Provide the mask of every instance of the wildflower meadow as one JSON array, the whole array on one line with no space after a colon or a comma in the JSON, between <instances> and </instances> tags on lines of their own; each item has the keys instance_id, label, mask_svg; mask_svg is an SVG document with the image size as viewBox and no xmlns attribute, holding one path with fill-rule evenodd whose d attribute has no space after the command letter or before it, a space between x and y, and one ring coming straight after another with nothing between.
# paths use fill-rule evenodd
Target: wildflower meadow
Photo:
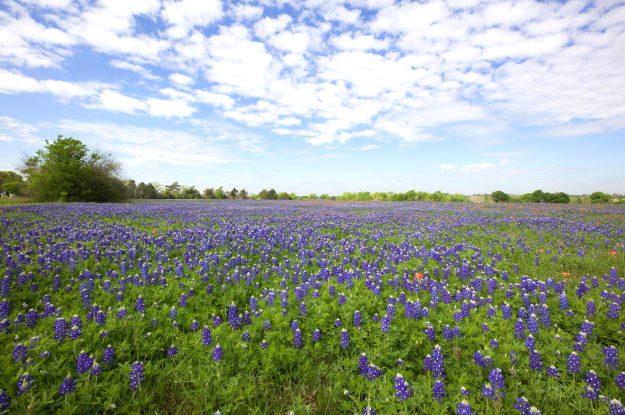
<instances>
[{"instance_id":1,"label":"wildflower meadow","mask_svg":"<svg viewBox=\"0 0 625 415\"><path fill-rule=\"evenodd\" d=\"M441 203L357 203L314 201L204 201L118 204L46 204L0 207L0 413L333 414L625 414L625 208L616 206Z\"/></svg>"}]
</instances>

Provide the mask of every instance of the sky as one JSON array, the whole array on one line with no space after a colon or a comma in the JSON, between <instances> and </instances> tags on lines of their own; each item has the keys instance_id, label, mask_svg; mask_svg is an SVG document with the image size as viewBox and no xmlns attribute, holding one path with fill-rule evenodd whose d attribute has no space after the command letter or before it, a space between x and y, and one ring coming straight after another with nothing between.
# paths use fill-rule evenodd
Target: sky
<instances>
[{"instance_id":1,"label":"sky","mask_svg":"<svg viewBox=\"0 0 625 415\"><path fill-rule=\"evenodd\" d=\"M254 1L174 0L3 0L0 4L0 170L11 170L59 134L79 139L93 149L111 153L123 165L122 177L165 185L175 181L201 189L209 187L244 188L251 192L272 188L297 194L419 190L469 194L489 193L499 189L516 195L539 189L579 194L595 192L625 193L625 1L521 1L265 0Z\"/></svg>"}]
</instances>

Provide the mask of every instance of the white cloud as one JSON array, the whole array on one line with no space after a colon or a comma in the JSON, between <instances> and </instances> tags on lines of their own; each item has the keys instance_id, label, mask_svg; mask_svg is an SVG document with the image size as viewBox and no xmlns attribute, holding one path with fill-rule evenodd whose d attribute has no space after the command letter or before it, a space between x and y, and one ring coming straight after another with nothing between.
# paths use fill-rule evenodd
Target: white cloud
<instances>
[{"instance_id":1,"label":"white cloud","mask_svg":"<svg viewBox=\"0 0 625 415\"><path fill-rule=\"evenodd\" d=\"M458 168L455 166L457 165L444 163L439 165L439 167L441 171L446 172L454 171Z\"/></svg>"},{"instance_id":2,"label":"white cloud","mask_svg":"<svg viewBox=\"0 0 625 415\"><path fill-rule=\"evenodd\" d=\"M198 102L202 103L206 103L214 106L221 107L228 109L232 108L236 102L233 98L228 95L216 93L208 91L202 90L196 90L195 95Z\"/></svg>"},{"instance_id":3,"label":"white cloud","mask_svg":"<svg viewBox=\"0 0 625 415\"><path fill-rule=\"evenodd\" d=\"M115 59L110 62L109 61L110 65L116 68L130 71L136 73L142 77L153 81L160 80L161 78L151 73L151 72L141 65Z\"/></svg>"},{"instance_id":4,"label":"white cloud","mask_svg":"<svg viewBox=\"0 0 625 415\"><path fill-rule=\"evenodd\" d=\"M189 119L190 124L194 126L206 136L218 142L225 143L235 142L238 149L243 151L257 153L263 153L267 154L267 145L261 136L226 122L213 119Z\"/></svg>"},{"instance_id":5,"label":"white cloud","mask_svg":"<svg viewBox=\"0 0 625 415\"><path fill-rule=\"evenodd\" d=\"M233 8L233 12L235 17L240 20L255 20L263 15L263 7L255 6L248 4L236 4Z\"/></svg>"},{"instance_id":6,"label":"white cloud","mask_svg":"<svg viewBox=\"0 0 625 415\"><path fill-rule=\"evenodd\" d=\"M309 46L310 42L309 35L305 32L299 32L283 31L272 36L271 35L270 41L271 45L282 51L298 54L303 54Z\"/></svg>"},{"instance_id":7,"label":"white cloud","mask_svg":"<svg viewBox=\"0 0 625 415\"><path fill-rule=\"evenodd\" d=\"M132 114L138 111L146 110L146 104L139 99L126 96L116 91L110 90L104 90L97 96L97 102L83 105L87 108L94 109L101 109L106 111Z\"/></svg>"},{"instance_id":8,"label":"white cloud","mask_svg":"<svg viewBox=\"0 0 625 415\"><path fill-rule=\"evenodd\" d=\"M22 0L22 2L30 4L39 7L59 9L65 9L70 6L73 0Z\"/></svg>"},{"instance_id":9,"label":"white cloud","mask_svg":"<svg viewBox=\"0 0 625 415\"><path fill-rule=\"evenodd\" d=\"M18 72L11 72L0 68L0 94L39 93L50 93L56 96L64 102L76 98L85 98L96 95L101 90L108 87L107 84L102 84L91 82L71 82L59 80L39 80L22 74Z\"/></svg>"},{"instance_id":10,"label":"white cloud","mask_svg":"<svg viewBox=\"0 0 625 415\"><path fill-rule=\"evenodd\" d=\"M291 23L292 19L288 14L280 14L277 18L266 17L258 21L254 26L256 36L261 38L265 38L283 30Z\"/></svg>"},{"instance_id":11,"label":"white cloud","mask_svg":"<svg viewBox=\"0 0 625 415\"><path fill-rule=\"evenodd\" d=\"M436 22L440 21L448 16L450 12L443 1L435 0L428 2L407 2L387 7L379 11L375 19L371 24L371 28L375 31L396 33L424 29Z\"/></svg>"},{"instance_id":12,"label":"white cloud","mask_svg":"<svg viewBox=\"0 0 625 415\"><path fill-rule=\"evenodd\" d=\"M294 5L278 0L232 3L215 1L123 0L62 4L63 0L48 0L44 3L12 2L0 14L0 63L3 68L21 67L19 71L0 68L0 94L51 93L63 101L73 100L88 108L169 118L200 116L211 110L244 125L255 126L317 144L344 143L358 136L359 131L371 131L374 137L406 144L455 136L485 139L509 131L512 125L535 125L554 135L574 135L580 131L596 132L619 131L625 124L625 80L618 68L625 67L623 45L625 7L618 2L571 2L435 0L419 2L394 2L389 0L303 1ZM149 82L127 83L113 75L114 84L75 81L65 59L85 51L110 60L111 66L138 74ZM98 75L89 73L83 76L96 80ZM36 77L29 69L40 68Z\"/></svg>"},{"instance_id":13,"label":"white cloud","mask_svg":"<svg viewBox=\"0 0 625 415\"><path fill-rule=\"evenodd\" d=\"M99 52L114 55L118 54L131 56L135 59L146 60L156 62L160 53L167 49L170 45L169 41L144 33L135 33L136 23L136 16L155 18L162 4L157 0L136 0L132 1L120 0L112 0L93 5L89 4L82 5L83 9L69 17L63 16L55 16L54 21L59 26L63 26L76 42L86 44Z\"/></svg>"},{"instance_id":14,"label":"white cloud","mask_svg":"<svg viewBox=\"0 0 625 415\"><path fill-rule=\"evenodd\" d=\"M168 118L175 117L187 117L193 114L197 110L191 106L184 100L151 98L151 99L146 100L147 107L147 111L150 115L155 116Z\"/></svg>"},{"instance_id":15,"label":"white cloud","mask_svg":"<svg viewBox=\"0 0 625 415\"><path fill-rule=\"evenodd\" d=\"M358 34L352 33L343 33L338 36L331 38L330 42L339 49L346 50L366 51L369 50L383 50L389 48L389 41L378 39L371 35Z\"/></svg>"},{"instance_id":16,"label":"white cloud","mask_svg":"<svg viewBox=\"0 0 625 415\"><path fill-rule=\"evenodd\" d=\"M132 126L105 122L84 122L72 120L61 120L53 126L67 134L83 141L90 146L102 147L112 152L123 161L127 168L138 166L151 166L158 164L177 166L199 166L209 164L227 164L236 161L225 150L215 143L195 133L164 129Z\"/></svg>"},{"instance_id":17,"label":"white cloud","mask_svg":"<svg viewBox=\"0 0 625 415\"><path fill-rule=\"evenodd\" d=\"M179 86L185 87L190 86L193 84L194 80L189 76L182 74L178 73L174 73L169 76L169 80L173 83Z\"/></svg>"},{"instance_id":18,"label":"white cloud","mask_svg":"<svg viewBox=\"0 0 625 415\"><path fill-rule=\"evenodd\" d=\"M338 21L342 23L355 25L360 22L360 18L361 12L359 9L348 9L341 5L333 5L333 7L329 8L325 14L326 19Z\"/></svg>"},{"instance_id":19,"label":"white cloud","mask_svg":"<svg viewBox=\"0 0 625 415\"><path fill-rule=\"evenodd\" d=\"M17 66L36 67L58 67L60 63L67 54L66 48L74 44L75 40L62 30L53 26L47 26L33 19L24 8L14 3L10 3L12 12L0 10L0 61L7 61Z\"/></svg>"},{"instance_id":20,"label":"white cloud","mask_svg":"<svg viewBox=\"0 0 625 415\"><path fill-rule=\"evenodd\" d=\"M163 5L162 18L171 25L167 32L170 37L177 38L183 38L193 27L200 26L206 26L220 19L223 13L221 2L218 0L166 0Z\"/></svg>"},{"instance_id":21,"label":"white cloud","mask_svg":"<svg viewBox=\"0 0 625 415\"><path fill-rule=\"evenodd\" d=\"M39 141L39 139L37 135L40 130L39 128L31 124L6 116L0 116L0 142L12 142L16 140L31 143Z\"/></svg>"},{"instance_id":22,"label":"white cloud","mask_svg":"<svg viewBox=\"0 0 625 415\"><path fill-rule=\"evenodd\" d=\"M11 72L0 68L0 93L7 94L13 94L25 92L40 92L44 90L43 86L39 81L35 79L16 72Z\"/></svg>"},{"instance_id":23,"label":"white cloud","mask_svg":"<svg viewBox=\"0 0 625 415\"><path fill-rule=\"evenodd\" d=\"M274 77L270 73L273 57L266 49L263 43L251 40L249 33L244 26L233 26L226 28L222 28L219 34L210 37L207 41L207 46L211 57L207 63L206 78L209 82L217 84L217 92L229 94L236 94L259 97L264 95L270 86L270 80Z\"/></svg>"}]
</instances>

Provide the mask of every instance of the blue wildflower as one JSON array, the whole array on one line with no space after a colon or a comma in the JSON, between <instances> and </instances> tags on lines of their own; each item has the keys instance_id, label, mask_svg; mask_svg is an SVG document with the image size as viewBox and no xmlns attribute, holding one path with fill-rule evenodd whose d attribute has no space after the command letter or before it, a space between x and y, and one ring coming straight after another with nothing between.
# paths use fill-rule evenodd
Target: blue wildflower
<instances>
[{"instance_id":1,"label":"blue wildflower","mask_svg":"<svg viewBox=\"0 0 625 415\"><path fill-rule=\"evenodd\" d=\"M21 395L29 392L34 382L34 378L27 372L20 376L16 384L17 391L17 395L20 396Z\"/></svg>"},{"instance_id":2,"label":"blue wildflower","mask_svg":"<svg viewBox=\"0 0 625 415\"><path fill-rule=\"evenodd\" d=\"M436 379L433 385L433 386L432 390L434 399L435 399L440 402L445 398L446 394L444 383L439 379Z\"/></svg>"},{"instance_id":3,"label":"blue wildflower","mask_svg":"<svg viewBox=\"0 0 625 415\"><path fill-rule=\"evenodd\" d=\"M341 345L341 348L345 349L349 348L349 342L350 340L348 331L346 329L342 329L340 336L341 342L340 347Z\"/></svg>"},{"instance_id":4,"label":"blue wildflower","mask_svg":"<svg viewBox=\"0 0 625 415\"><path fill-rule=\"evenodd\" d=\"M398 373L394 378L394 383L395 395L402 401L406 400L412 395L412 391L408 383L407 383L402 375Z\"/></svg>"},{"instance_id":5,"label":"blue wildflower","mask_svg":"<svg viewBox=\"0 0 625 415\"><path fill-rule=\"evenodd\" d=\"M144 366L142 362L136 361L131 365L130 379L129 388L134 392L139 388L141 383L143 379Z\"/></svg>"},{"instance_id":6,"label":"blue wildflower","mask_svg":"<svg viewBox=\"0 0 625 415\"><path fill-rule=\"evenodd\" d=\"M303 338L301 330L298 327L294 332L294 338L293 343L295 348L302 348L303 346Z\"/></svg>"},{"instance_id":7,"label":"blue wildflower","mask_svg":"<svg viewBox=\"0 0 625 415\"><path fill-rule=\"evenodd\" d=\"M168 358L172 358L177 354L178 350L176 346L172 344L169 347L167 350L167 356Z\"/></svg>"},{"instance_id":8,"label":"blue wildflower","mask_svg":"<svg viewBox=\"0 0 625 415\"><path fill-rule=\"evenodd\" d=\"M216 362L220 362L222 359L223 361L223 351L222 347L218 344L217 344L214 349L212 353L212 359Z\"/></svg>"},{"instance_id":9,"label":"blue wildflower","mask_svg":"<svg viewBox=\"0 0 625 415\"><path fill-rule=\"evenodd\" d=\"M456 414L459 415L475 415L473 414L471 406L468 401L464 400L461 401L461 402L457 404L456 409Z\"/></svg>"},{"instance_id":10,"label":"blue wildflower","mask_svg":"<svg viewBox=\"0 0 625 415\"><path fill-rule=\"evenodd\" d=\"M604 355L604 362L609 370L615 370L619 363L618 354L618 350L615 346L605 347L601 349Z\"/></svg>"},{"instance_id":11,"label":"blue wildflower","mask_svg":"<svg viewBox=\"0 0 625 415\"><path fill-rule=\"evenodd\" d=\"M115 350L113 346L109 344L104 350L102 362L103 361L104 364L112 364L114 360L115 354Z\"/></svg>"},{"instance_id":12,"label":"blue wildflower","mask_svg":"<svg viewBox=\"0 0 625 415\"><path fill-rule=\"evenodd\" d=\"M204 346L207 346L212 344L212 335L211 331L209 327L205 325L202 330L202 342Z\"/></svg>"},{"instance_id":13,"label":"blue wildflower","mask_svg":"<svg viewBox=\"0 0 625 415\"><path fill-rule=\"evenodd\" d=\"M76 359L76 369L77 373L81 374L86 373L91 369L93 362L93 356L88 355L84 350L79 353L79 354Z\"/></svg>"},{"instance_id":14,"label":"blue wildflower","mask_svg":"<svg viewBox=\"0 0 625 415\"><path fill-rule=\"evenodd\" d=\"M3 411L7 409L10 405L11 400L6 390L2 389L0 389L0 411Z\"/></svg>"}]
</instances>

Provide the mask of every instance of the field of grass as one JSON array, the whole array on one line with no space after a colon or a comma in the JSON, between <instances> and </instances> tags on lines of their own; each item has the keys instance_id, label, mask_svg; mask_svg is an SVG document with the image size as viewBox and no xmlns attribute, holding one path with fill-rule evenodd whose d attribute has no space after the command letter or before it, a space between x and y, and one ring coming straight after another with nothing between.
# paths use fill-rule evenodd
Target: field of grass
<instances>
[{"instance_id":1,"label":"field of grass","mask_svg":"<svg viewBox=\"0 0 625 415\"><path fill-rule=\"evenodd\" d=\"M10 206L26 204L32 203L32 199L25 197L0 197L0 206Z\"/></svg>"},{"instance_id":2,"label":"field of grass","mask_svg":"<svg viewBox=\"0 0 625 415\"><path fill-rule=\"evenodd\" d=\"M622 414L625 391L625 277L625 208L613 206L483 205L470 204L277 202L227 202L37 205L0 207L0 413L83 413L259 414L468 413Z\"/></svg>"}]
</instances>

